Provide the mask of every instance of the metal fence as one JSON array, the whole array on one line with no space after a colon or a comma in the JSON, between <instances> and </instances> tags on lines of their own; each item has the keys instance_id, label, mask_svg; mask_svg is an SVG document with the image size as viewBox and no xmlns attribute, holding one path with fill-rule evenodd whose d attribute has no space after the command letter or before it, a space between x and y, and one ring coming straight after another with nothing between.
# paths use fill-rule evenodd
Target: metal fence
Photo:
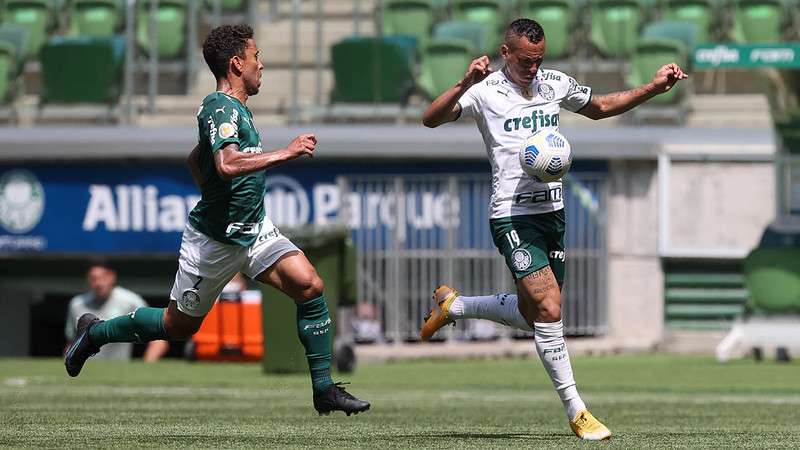
<instances>
[{"instance_id":1,"label":"metal fence","mask_svg":"<svg viewBox=\"0 0 800 450\"><path fill-rule=\"evenodd\" d=\"M449 284L467 295L482 295L515 291L513 281L503 259L492 242L488 221L488 202L491 186L488 177L472 175L436 175L427 176L411 175L345 177L340 180L342 192L347 193L342 215L352 232L357 251L359 309L366 312L367 318L380 323L380 339L391 342L417 341L420 326L431 305L431 293L441 283ZM606 332L606 256L604 207L606 195L606 181L602 175L573 175L566 187L567 232L567 271L562 309L567 334L575 335L596 335ZM517 336L526 334L484 321L462 321L442 335L452 339L476 339Z\"/></svg>"}]
</instances>

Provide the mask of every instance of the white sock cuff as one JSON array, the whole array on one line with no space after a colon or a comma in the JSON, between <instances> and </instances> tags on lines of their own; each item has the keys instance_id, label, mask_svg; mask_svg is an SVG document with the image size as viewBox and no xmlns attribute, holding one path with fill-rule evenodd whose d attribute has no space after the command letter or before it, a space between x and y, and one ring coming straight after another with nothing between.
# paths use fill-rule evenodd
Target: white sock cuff
<instances>
[{"instance_id":1,"label":"white sock cuff","mask_svg":"<svg viewBox=\"0 0 800 450\"><path fill-rule=\"evenodd\" d=\"M563 336L563 324L561 319L556 322L546 323L534 322L534 329L535 333L541 336L546 337L559 337Z\"/></svg>"}]
</instances>

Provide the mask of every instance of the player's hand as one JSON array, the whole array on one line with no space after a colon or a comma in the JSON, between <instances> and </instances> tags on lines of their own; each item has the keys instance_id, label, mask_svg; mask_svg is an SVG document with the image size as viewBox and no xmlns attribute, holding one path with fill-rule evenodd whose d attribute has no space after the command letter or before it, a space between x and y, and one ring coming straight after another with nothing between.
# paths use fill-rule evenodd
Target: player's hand
<instances>
[{"instance_id":1,"label":"player's hand","mask_svg":"<svg viewBox=\"0 0 800 450\"><path fill-rule=\"evenodd\" d=\"M688 76L676 63L672 63L662 66L656 73L651 82L655 89L655 92L659 94L666 92L672 88L678 81L688 78Z\"/></svg>"},{"instance_id":2,"label":"player's hand","mask_svg":"<svg viewBox=\"0 0 800 450\"><path fill-rule=\"evenodd\" d=\"M296 158L306 155L313 158L314 151L316 146L317 140L314 134L301 134L293 140L287 147L287 149L292 156Z\"/></svg>"},{"instance_id":3,"label":"player's hand","mask_svg":"<svg viewBox=\"0 0 800 450\"><path fill-rule=\"evenodd\" d=\"M464 78L464 82L468 87L481 82L494 71L489 67L490 61L488 56L484 55L472 61L467 70Z\"/></svg>"}]
</instances>

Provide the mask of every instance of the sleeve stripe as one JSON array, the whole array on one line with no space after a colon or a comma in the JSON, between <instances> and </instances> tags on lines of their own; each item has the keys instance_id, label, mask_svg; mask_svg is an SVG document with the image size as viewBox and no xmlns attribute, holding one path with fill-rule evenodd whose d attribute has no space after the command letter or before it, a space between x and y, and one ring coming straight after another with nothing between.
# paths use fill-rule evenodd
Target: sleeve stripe
<instances>
[{"instance_id":1,"label":"sleeve stripe","mask_svg":"<svg viewBox=\"0 0 800 450\"><path fill-rule=\"evenodd\" d=\"M581 111L585 106L589 104L593 95L593 92L590 86L589 88L589 94L586 101L581 107L574 111L575 112L577 113Z\"/></svg>"}]
</instances>

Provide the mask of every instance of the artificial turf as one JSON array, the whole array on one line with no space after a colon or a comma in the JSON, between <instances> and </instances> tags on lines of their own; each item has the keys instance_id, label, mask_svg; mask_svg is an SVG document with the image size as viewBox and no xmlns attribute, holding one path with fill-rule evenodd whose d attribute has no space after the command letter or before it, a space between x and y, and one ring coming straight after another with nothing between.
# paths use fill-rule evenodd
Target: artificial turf
<instances>
[{"instance_id":1,"label":"artificial turf","mask_svg":"<svg viewBox=\"0 0 800 450\"><path fill-rule=\"evenodd\" d=\"M580 391L592 412L609 426L615 436L609 442L583 443L573 437L558 399L538 360L508 359L397 362L359 365L355 373L335 375L336 380L352 381L348 391L373 403L370 411L354 416L317 416L311 405L309 378L305 375L264 375L259 365L194 363L172 360L151 364L89 361L78 379L68 378L59 359L0 359L0 446L61 448L70 447L118 447L231 448L235 447L430 448L567 448L582 447L647 448L800 448L800 364L741 360L721 365L706 357L647 355L572 358Z\"/></svg>"}]
</instances>

